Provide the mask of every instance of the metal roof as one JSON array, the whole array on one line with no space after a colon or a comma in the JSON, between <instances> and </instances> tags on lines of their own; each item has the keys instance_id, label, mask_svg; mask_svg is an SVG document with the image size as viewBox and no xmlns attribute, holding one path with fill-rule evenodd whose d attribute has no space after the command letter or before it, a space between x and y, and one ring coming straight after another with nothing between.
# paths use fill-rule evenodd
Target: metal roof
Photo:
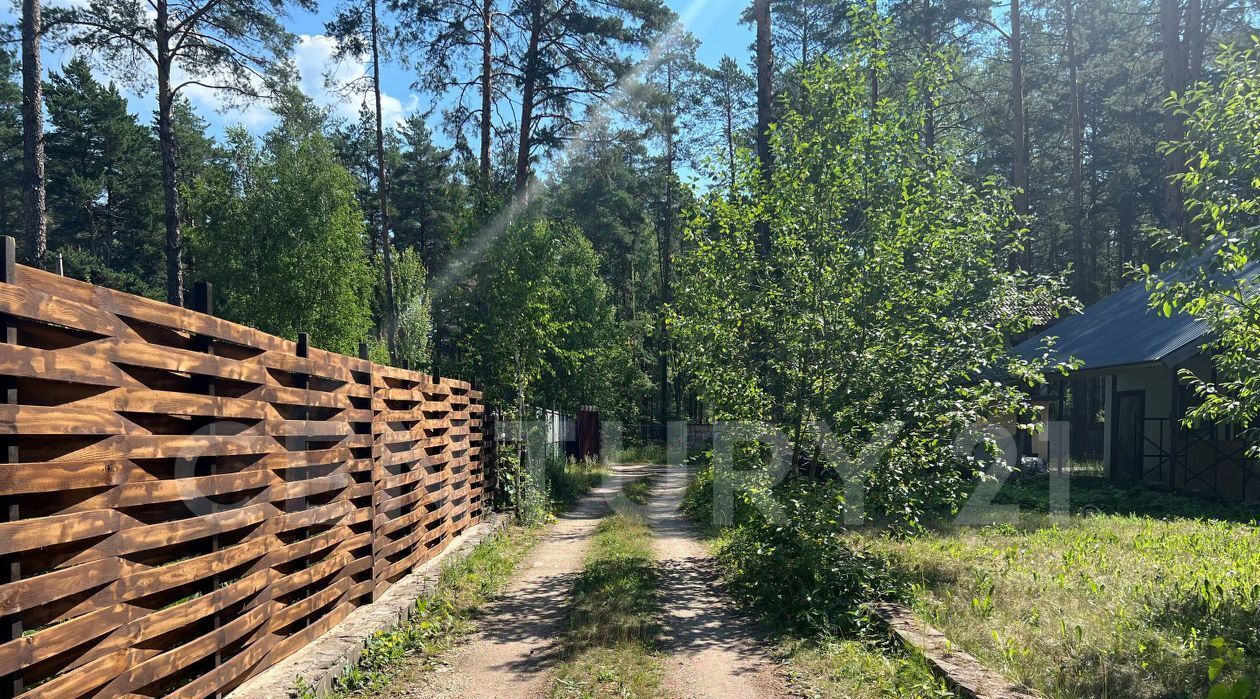
<instances>
[{"instance_id":1,"label":"metal roof","mask_svg":"<svg viewBox=\"0 0 1260 699\"><path fill-rule=\"evenodd\" d=\"M1015 347L1013 352L1018 356L1029 358L1042 355L1046 337L1056 337L1052 358L1062 361L1073 358L1084 362L1081 371L1090 372L1159 363L1172 367L1195 355L1207 339L1208 329L1205 323L1182 313L1167 318L1150 307L1150 297L1145 280L1140 280L1091 306L1081 314L1068 317L1047 330ZM1243 274L1247 277L1260 278L1260 263L1255 263Z\"/></svg>"}]
</instances>

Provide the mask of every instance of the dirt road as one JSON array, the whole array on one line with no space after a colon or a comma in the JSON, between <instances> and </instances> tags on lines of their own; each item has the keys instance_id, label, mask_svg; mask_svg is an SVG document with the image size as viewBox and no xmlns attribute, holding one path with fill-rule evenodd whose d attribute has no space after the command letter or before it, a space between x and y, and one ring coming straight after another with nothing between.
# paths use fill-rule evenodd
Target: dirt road
<instances>
[{"instance_id":1,"label":"dirt road","mask_svg":"<svg viewBox=\"0 0 1260 699\"><path fill-rule=\"evenodd\" d=\"M516 581L486 611L477 632L452 655L447 666L436 672L406 668L383 696L444 699L529 699L545 697L551 685L552 670L561 658L561 644L573 581L581 569L591 536L599 520L615 507L626 507L643 515L653 529L659 562L665 696L675 699L770 699L787 696L754 626L735 612L722 592L706 548L678 509L689 475L684 469L643 466L617 466L609 478L574 511L559 518L525 562ZM637 508L618 495L624 482L649 473L658 474L649 505Z\"/></svg>"},{"instance_id":2,"label":"dirt road","mask_svg":"<svg viewBox=\"0 0 1260 699\"><path fill-rule=\"evenodd\" d=\"M581 570L589 539L598 522L608 511L607 501L622 487L618 469L607 482L587 496L575 510L559 517L522 566L517 578L500 597L487 608L476 633L449 658L450 665L437 672L403 672L386 697L414 697L486 699L544 697L550 685L550 669L559 658L569 595L577 574Z\"/></svg>"},{"instance_id":3,"label":"dirt road","mask_svg":"<svg viewBox=\"0 0 1260 699\"><path fill-rule=\"evenodd\" d=\"M758 628L735 610L722 590L718 576L707 548L679 508L690 474L680 466L653 470L659 474L645 516L653 530L660 573L661 619L663 626L662 649L665 654L665 687L669 696L675 699L756 699L788 696L772 660L765 652L765 638Z\"/></svg>"}]
</instances>

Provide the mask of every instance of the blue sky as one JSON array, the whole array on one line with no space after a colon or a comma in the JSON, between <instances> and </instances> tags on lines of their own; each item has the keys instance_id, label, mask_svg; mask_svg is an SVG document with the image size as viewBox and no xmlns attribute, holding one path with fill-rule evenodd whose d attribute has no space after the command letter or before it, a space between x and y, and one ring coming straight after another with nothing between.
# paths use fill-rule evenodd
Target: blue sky
<instances>
[{"instance_id":1,"label":"blue sky","mask_svg":"<svg viewBox=\"0 0 1260 699\"><path fill-rule=\"evenodd\" d=\"M302 76L301 88L318 103L331 108L340 115L352 118L357 115L360 103L357 97L347 98L326 87L323 75L332 68L338 80L349 81L363 74L366 64L352 62L332 66L331 58L335 45L324 33L324 23L336 6L336 2L322 2L318 13L299 12L292 15L290 28L300 38L292 56ZM687 28L701 40L700 59L714 66L724 53L743 58L752 39L751 30L737 21L744 3L721 0L666 0L666 4L679 14ZM206 90L187 94L200 114L211 123L212 130L218 133L231 124L241 124L259 134L274 125L274 117L263 104L244 107L224 105L219 94ZM428 109L433 96L412 90L414 74L395 62L384 66L382 83L384 95L383 112L388 123L396 123L410 113ZM154 101L151 93L128 94L132 111L144 117L152 113ZM45 68L55 70L71 57L68 53L46 52ZM0 11L4 21L14 21L14 8ZM45 0L46 4L75 3L83 0Z\"/></svg>"}]
</instances>

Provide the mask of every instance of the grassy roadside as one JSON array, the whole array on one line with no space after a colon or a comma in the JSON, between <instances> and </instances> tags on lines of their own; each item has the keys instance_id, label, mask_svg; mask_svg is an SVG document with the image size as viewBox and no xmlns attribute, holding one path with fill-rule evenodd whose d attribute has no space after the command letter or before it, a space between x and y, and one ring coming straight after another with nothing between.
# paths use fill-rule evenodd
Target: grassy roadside
<instances>
[{"instance_id":1,"label":"grassy roadside","mask_svg":"<svg viewBox=\"0 0 1260 699\"><path fill-rule=\"evenodd\" d=\"M654 618L658 604L656 594L657 575L655 570L650 529L640 517L613 513L602 520L595 531L583 570L575 584L565 645L566 659L559 665L549 696L555 699L588 699L650 697L658 694L662 668L653 648L660 628Z\"/></svg>"},{"instance_id":2,"label":"grassy roadside","mask_svg":"<svg viewBox=\"0 0 1260 699\"><path fill-rule=\"evenodd\" d=\"M335 696L370 695L386 688L406 663L408 669L424 671L435 666L443 655L473 629L479 611L512 580L520 564L541 539L542 527L513 525L488 538L467 554L443 566L435 593L416 602L417 611L410 621L390 631L378 633L365 641L364 651L358 663L336 681ZM572 507L601 482L608 470L595 460L578 461L549 458L544 471L544 484L538 490L545 498L529 498L530 503L541 503L539 512L524 518L532 522L546 521L548 513L558 513ZM299 686L297 692L300 697L312 696L310 689Z\"/></svg>"},{"instance_id":3,"label":"grassy roadside","mask_svg":"<svg viewBox=\"0 0 1260 699\"><path fill-rule=\"evenodd\" d=\"M808 517L824 510L806 509L791 527L762 526L736 512L740 526L720 532L714 543L723 566L751 609L791 630L784 648L792 672L813 697L934 696L916 659L900 657L865 638L861 624L846 619L844 599L886 594L908 603L917 614L987 665L1050 697L1140 699L1207 696L1213 682L1260 682L1260 509L1111 483L1099 478L1072 478L1070 518L1051 518L1047 513L1048 479L1032 477L1006 483L994 503L1020 505L1019 519L1005 524L970 526L943 523L912 537L892 537L875 530L845 530L821 516L816 527ZM704 517L710 512L701 481L689 493L690 510ZM833 631L801 634L813 624ZM847 578L878 587L844 586Z\"/></svg>"},{"instance_id":4,"label":"grassy roadside","mask_svg":"<svg viewBox=\"0 0 1260 699\"><path fill-rule=\"evenodd\" d=\"M654 476L645 476L633 479L623 484L622 489L622 493L627 500L637 505L644 506L648 504L655 481Z\"/></svg>"},{"instance_id":5,"label":"grassy roadside","mask_svg":"<svg viewBox=\"0 0 1260 699\"><path fill-rule=\"evenodd\" d=\"M484 540L470 552L444 566L434 593L416 602L417 610L411 620L392 630L380 632L367 639L363 653L358 663L336 681L335 696L368 694L384 688L405 663L426 668L433 666L441 656L471 630L476 613L511 580L519 564L539 540L539 529L511 526ZM313 696L309 689L298 686L297 691L301 697Z\"/></svg>"},{"instance_id":6,"label":"grassy roadside","mask_svg":"<svg viewBox=\"0 0 1260 699\"><path fill-rule=\"evenodd\" d=\"M825 616L819 598L838 596L844 590L845 566L861 560L825 556L828 542L812 548L791 548L782 541L771 541L764 531L736 528L721 529L713 524L712 471L703 467L688 485L682 507L707 538L739 603L776 633L775 652L784 662L784 669L795 691L812 699L936 699L956 696L934 675L922 659L890 643L883 631L869 627L863 616L848 618L843 629L811 630L808 624L792 626L784 623L785 617ZM816 582L779 595L768 594L766 589L750 592L749 578L793 578L802 568L811 569ZM751 509L737 502L734 517L737 522L749 522L754 515Z\"/></svg>"},{"instance_id":7,"label":"grassy roadside","mask_svg":"<svg viewBox=\"0 0 1260 699\"><path fill-rule=\"evenodd\" d=\"M561 458L552 458L547 460L545 472L551 499L551 509L553 514L558 514L574 507L584 496L601 483L608 473L607 467L597 459L578 460Z\"/></svg>"},{"instance_id":8,"label":"grassy roadside","mask_svg":"<svg viewBox=\"0 0 1260 699\"><path fill-rule=\"evenodd\" d=\"M896 562L909 578L914 611L988 665L1052 697L1110 697L1132 699L1206 696L1213 671L1218 680L1260 679L1260 528L1254 525L1260 510L1093 479L1072 479L1070 520L1054 521L1045 515L1048 485L1043 477L1007 484L997 502L1021 506L1018 522L980 527L943 526L920 537L901 540L865 535L857 542Z\"/></svg>"}]
</instances>

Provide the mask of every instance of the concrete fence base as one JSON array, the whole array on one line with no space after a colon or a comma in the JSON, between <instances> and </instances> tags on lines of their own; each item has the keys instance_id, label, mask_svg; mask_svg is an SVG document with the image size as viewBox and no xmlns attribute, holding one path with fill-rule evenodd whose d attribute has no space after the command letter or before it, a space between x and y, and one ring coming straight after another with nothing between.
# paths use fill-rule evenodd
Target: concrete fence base
<instances>
[{"instance_id":1,"label":"concrete fence base","mask_svg":"<svg viewBox=\"0 0 1260 699\"><path fill-rule=\"evenodd\" d=\"M434 592L444 565L470 553L476 546L508 525L511 516L496 513L463 533L439 555L419 566L410 574L396 583L375 602L354 610L342 621L303 649L239 687L228 695L228 699L287 699L298 696L299 684L320 698L330 695L337 679L357 663L362 654L365 642L377 632L392 630L408 620L415 613L417 600Z\"/></svg>"}]
</instances>

